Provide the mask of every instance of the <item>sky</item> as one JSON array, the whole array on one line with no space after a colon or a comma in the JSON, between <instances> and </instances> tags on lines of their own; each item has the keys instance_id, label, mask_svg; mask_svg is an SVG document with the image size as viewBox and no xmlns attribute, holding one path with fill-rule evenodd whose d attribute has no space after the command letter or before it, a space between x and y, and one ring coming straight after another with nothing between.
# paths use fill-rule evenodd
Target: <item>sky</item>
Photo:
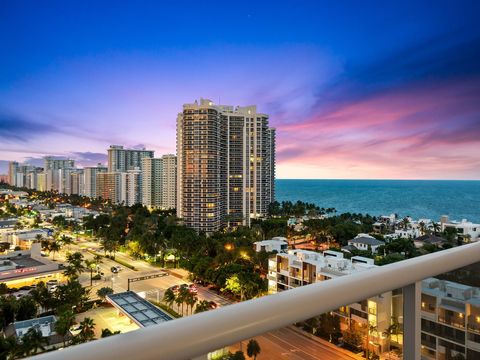
<instances>
[{"instance_id":1,"label":"sky","mask_svg":"<svg viewBox=\"0 0 480 360\"><path fill-rule=\"evenodd\" d=\"M106 161L106 150L110 144L155 150L156 155L175 152L175 122L182 105L203 97L218 103L234 105L257 105L258 111L269 114L271 126L277 128L277 178L440 179L480 179L480 29L478 25L479 1L266 1L82 1L29 1L0 1L0 173L6 173L9 159L40 165L44 155L69 156L84 166Z\"/></svg>"}]
</instances>

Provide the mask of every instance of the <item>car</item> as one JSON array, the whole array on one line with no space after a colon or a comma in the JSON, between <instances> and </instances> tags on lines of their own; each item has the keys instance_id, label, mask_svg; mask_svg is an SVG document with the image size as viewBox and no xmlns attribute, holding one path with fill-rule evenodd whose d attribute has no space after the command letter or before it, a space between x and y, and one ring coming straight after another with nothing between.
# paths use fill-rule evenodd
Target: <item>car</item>
<instances>
[{"instance_id":1,"label":"car","mask_svg":"<svg viewBox=\"0 0 480 360\"><path fill-rule=\"evenodd\" d=\"M51 293L53 293L57 291L58 289L58 285L52 285L52 286L48 288L48 291Z\"/></svg>"},{"instance_id":2,"label":"car","mask_svg":"<svg viewBox=\"0 0 480 360\"><path fill-rule=\"evenodd\" d=\"M54 279L51 279L46 282L47 289L51 290L49 289L54 286L58 286L59 283L58 280Z\"/></svg>"},{"instance_id":3,"label":"car","mask_svg":"<svg viewBox=\"0 0 480 360\"><path fill-rule=\"evenodd\" d=\"M218 304L213 301L210 301L208 302L210 309L214 309L218 308Z\"/></svg>"},{"instance_id":4,"label":"car","mask_svg":"<svg viewBox=\"0 0 480 360\"><path fill-rule=\"evenodd\" d=\"M198 292L197 286L195 284L191 284L188 286L190 293L197 294Z\"/></svg>"},{"instance_id":5,"label":"car","mask_svg":"<svg viewBox=\"0 0 480 360\"><path fill-rule=\"evenodd\" d=\"M169 289L174 292L178 292L180 288L180 285L173 285L175 286L171 286Z\"/></svg>"},{"instance_id":6,"label":"car","mask_svg":"<svg viewBox=\"0 0 480 360\"><path fill-rule=\"evenodd\" d=\"M118 267L113 266L112 268L111 266L111 272L115 274L119 272L117 268Z\"/></svg>"},{"instance_id":7,"label":"car","mask_svg":"<svg viewBox=\"0 0 480 360\"><path fill-rule=\"evenodd\" d=\"M82 327L79 325L73 325L69 330L71 334L72 335L74 336L79 334L81 331Z\"/></svg>"},{"instance_id":8,"label":"car","mask_svg":"<svg viewBox=\"0 0 480 360\"><path fill-rule=\"evenodd\" d=\"M18 289L20 290L30 290L34 288L31 286L23 286Z\"/></svg>"}]
</instances>

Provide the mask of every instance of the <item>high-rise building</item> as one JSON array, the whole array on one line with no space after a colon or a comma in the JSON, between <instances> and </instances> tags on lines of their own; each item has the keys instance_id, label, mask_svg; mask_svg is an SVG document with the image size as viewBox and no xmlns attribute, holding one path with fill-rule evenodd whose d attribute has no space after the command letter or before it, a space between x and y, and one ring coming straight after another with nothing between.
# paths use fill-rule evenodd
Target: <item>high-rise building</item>
<instances>
[{"instance_id":1,"label":"high-rise building","mask_svg":"<svg viewBox=\"0 0 480 360\"><path fill-rule=\"evenodd\" d=\"M162 177L162 185L161 194L162 198L161 203L162 208L167 209L173 209L176 207L176 203L177 183L176 179L177 175L177 157L172 154L167 154L162 156L162 164L163 168Z\"/></svg>"},{"instance_id":2,"label":"high-rise building","mask_svg":"<svg viewBox=\"0 0 480 360\"><path fill-rule=\"evenodd\" d=\"M133 170L136 168L142 168L142 159L147 158L153 158L154 154L154 151L143 149L139 150L135 149L126 149L122 146L116 145L111 145L108 151L108 172L126 172L129 170Z\"/></svg>"},{"instance_id":3,"label":"high-rise building","mask_svg":"<svg viewBox=\"0 0 480 360\"><path fill-rule=\"evenodd\" d=\"M98 173L107 172L107 167L106 167L101 164L99 164L95 167L85 167L84 170L84 196L95 198L97 197L96 188L96 176Z\"/></svg>"},{"instance_id":4,"label":"high-rise building","mask_svg":"<svg viewBox=\"0 0 480 360\"><path fill-rule=\"evenodd\" d=\"M15 161L10 161L9 164L8 170L9 184L12 186L16 186L16 180L18 169L19 164Z\"/></svg>"},{"instance_id":5,"label":"high-rise building","mask_svg":"<svg viewBox=\"0 0 480 360\"><path fill-rule=\"evenodd\" d=\"M127 172L121 173L121 189L120 202L127 206L131 206L138 203L141 203L142 198L141 197L142 191L141 172L139 168L132 170L128 170Z\"/></svg>"},{"instance_id":6,"label":"high-rise building","mask_svg":"<svg viewBox=\"0 0 480 360\"><path fill-rule=\"evenodd\" d=\"M70 170L75 168L75 164L74 160L70 159L56 159L49 156L44 158L44 170L46 177L46 190L52 190L57 191L61 193L65 192L65 189L70 187L69 186L70 179L66 178L70 176Z\"/></svg>"},{"instance_id":7,"label":"high-rise building","mask_svg":"<svg viewBox=\"0 0 480 360\"><path fill-rule=\"evenodd\" d=\"M44 158L44 169L45 171L49 170L53 170L69 168L74 168L75 166L75 161L71 159L55 159L52 157L48 156Z\"/></svg>"},{"instance_id":8,"label":"high-rise building","mask_svg":"<svg viewBox=\"0 0 480 360\"><path fill-rule=\"evenodd\" d=\"M268 115L257 113L256 106L239 107L216 105L210 100L203 99L192 104L185 104L177 119L177 215L183 219L186 225L198 230L209 232L217 230L224 226L250 225L251 219L266 215L269 205L274 199L275 159L275 130L269 127Z\"/></svg>"},{"instance_id":9,"label":"high-rise building","mask_svg":"<svg viewBox=\"0 0 480 360\"><path fill-rule=\"evenodd\" d=\"M98 172L96 176L96 196L103 199L108 200L116 204L121 203L121 172Z\"/></svg>"},{"instance_id":10,"label":"high-rise building","mask_svg":"<svg viewBox=\"0 0 480 360\"><path fill-rule=\"evenodd\" d=\"M142 204L148 207L153 208L162 208L162 192L163 170L163 160L160 158L144 158L142 161Z\"/></svg>"}]
</instances>

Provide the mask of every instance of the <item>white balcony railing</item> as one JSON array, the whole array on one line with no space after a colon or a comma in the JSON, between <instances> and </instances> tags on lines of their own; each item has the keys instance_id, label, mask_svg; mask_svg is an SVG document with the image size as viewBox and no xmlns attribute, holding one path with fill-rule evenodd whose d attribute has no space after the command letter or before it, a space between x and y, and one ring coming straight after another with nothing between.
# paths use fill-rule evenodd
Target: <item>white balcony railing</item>
<instances>
[{"instance_id":1,"label":"white balcony railing","mask_svg":"<svg viewBox=\"0 0 480 360\"><path fill-rule=\"evenodd\" d=\"M418 281L480 261L480 242L446 250L310 285L272 295L224 307L213 311L202 313L127 333L114 336L61 350L39 355L35 360L83 360L87 359L118 360L126 359L130 360L191 359L249 338L337 309L343 305L357 302L394 289L403 288L404 300L404 359L420 359L420 290Z\"/></svg>"}]
</instances>

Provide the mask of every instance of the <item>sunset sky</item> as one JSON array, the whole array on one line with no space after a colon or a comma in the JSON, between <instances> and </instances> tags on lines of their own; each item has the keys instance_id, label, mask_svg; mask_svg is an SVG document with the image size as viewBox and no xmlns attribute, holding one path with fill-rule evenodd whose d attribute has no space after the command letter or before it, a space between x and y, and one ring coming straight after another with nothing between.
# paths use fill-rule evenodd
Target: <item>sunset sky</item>
<instances>
[{"instance_id":1,"label":"sunset sky","mask_svg":"<svg viewBox=\"0 0 480 360\"><path fill-rule=\"evenodd\" d=\"M396 3L383 1L257 1L198 1L114 1L78 1L75 5L65 1L0 1L0 173L6 173L7 160L27 161L40 165L44 155L70 156L83 166L106 161L106 149L111 144L154 149L157 155L175 152L175 119L183 104L202 97L224 104L239 105L257 104L259 111L269 113L271 125L277 128L277 178L476 179L480 177L480 1L405 1Z\"/></svg>"}]
</instances>

